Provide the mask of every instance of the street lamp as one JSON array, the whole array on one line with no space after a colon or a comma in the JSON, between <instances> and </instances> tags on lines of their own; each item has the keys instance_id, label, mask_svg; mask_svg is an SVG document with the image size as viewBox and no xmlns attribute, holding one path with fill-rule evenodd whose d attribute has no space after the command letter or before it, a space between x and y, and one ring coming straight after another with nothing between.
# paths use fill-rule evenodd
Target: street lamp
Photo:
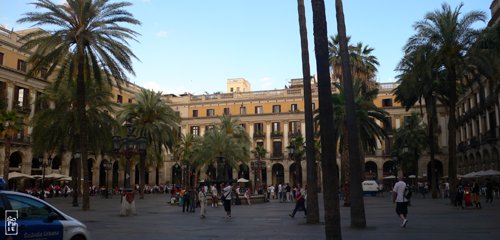
<instances>
[{"instance_id":1,"label":"street lamp","mask_svg":"<svg viewBox=\"0 0 500 240\"><path fill-rule=\"evenodd\" d=\"M52 159L53 158L49 157L46 164L43 158L40 158L38 159L39 161L42 165L42 187L41 185L42 194L40 196L41 199L44 199L45 195L45 168L52 165Z\"/></svg>"},{"instance_id":2,"label":"street lamp","mask_svg":"<svg viewBox=\"0 0 500 240\"><path fill-rule=\"evenodd\" d=\"M131 123L126 122L124 126L127 127L127 137L115 136L112 137L113 149L115 153L120 153L124 155L126 159L125 167L124 186L124 190L130 188L130 160L135 153L140 153L142 159L145 154L147 140L142 137L138 137L138 138L133 135L133 128Z\"/></svg>"},{"instance_id":3,"label":"street lamp","mask_svg":"<svg viewBox=\"0 0 500 240\"><path fill-rule=\"evenodd\" d=\"M106 187L105 198L109 198L109 191L108 184L109 186L108 182L109 172L111 170L112 166L111 162L109 161L104 160L103 167L105 168L106 172L106 182L105 180Z\"/></svg>"}]
</instances>

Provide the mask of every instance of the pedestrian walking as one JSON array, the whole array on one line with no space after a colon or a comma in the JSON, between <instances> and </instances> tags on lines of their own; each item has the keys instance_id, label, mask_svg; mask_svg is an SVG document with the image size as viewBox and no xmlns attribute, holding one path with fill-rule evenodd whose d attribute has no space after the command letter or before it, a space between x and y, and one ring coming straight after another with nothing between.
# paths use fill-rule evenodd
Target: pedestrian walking
<instances>
[{"instance_id":1,"label":"pedestrian walking","mask_svg":"<svg viewBox=\"0 0 500 240\"><path fill-rule=\"evenodd\" d=\"M232 195L231 197L232 191L232 187L230 183L227 184L227 186L224 186L224 182L221 187L222 187L223 190L221 198L222 198L223 202L224 209L226 213L227 218L231 218L231 203Z\"/></svg>"},{"instance_id":2,"label":"pedestrian walking","mask_svg":"<svg viewBox=\"0 0 500 240\"><path fill-rule=\"evenodd\" d=\"M486 186L486 203L490 202L491 204L493 200L493 185L491 181L491 179L487 179Z\"/></svg>"},{"instance_id":3,"label":"pedestrian walking","mask_svg":"<svg viewBox=\"0 0 500 240\"><path fill-rule=\"evenodd\" d=\"M205 187L201 187L199 193L198 192L198 197L200 204L200 218L204 218L206 217L207 207L207 197Z\"/></svg>"},{"instance_id":4,"label":"pedestrian walking","mask_svg":"<svg viewBox=\"0 0 500 240\"><path fill-rule=\"evenodd\" d=\"M218 203L219 199L218 198L218 191L215 185L212 185L211 189L212 205L210 206L214 207L218 207Z\"/></svg>"},{"instance_id":5,"label":"pedestrian walking","mask_svg":"<svg viewBox=\"0 0 500 240\"><path fill-rule=\"evenodd\" d=\"M473 197L473 201L475 205L475 207L480 209L481 208L480 197L480 188L479 183L478 183L475 181L473 181L472 190Z\"/></svg>"},{"instance_id":6,"label":"pedestrian walking","mask_svg":"<svg viewBox=\"0 0 500 240\"><path fill-rule=\"evenodd\" d=\"M405 196L405 191L407 188L407 184L403 181L403 177L401 175L398 179L398 182L394 185L393 192L393 203L396 203L396 212L402 221L401 226L402 228L406 227L408 221L407 217L408 211L408 200Z\"/></svg>"},{"instance_id":7,"label":"pedestrian walking","mask_svg":"<svg viewBox=\"0 0 500 240\"><path fill-rule=\"evenodd\" d=\"M197 193L196 189L192 188L190 188L189 194L190 202L190 206L189 208L190 212L194 213L197 205L197 197L198 193Z\"/></svg>"},{"instance_id":8,"label":"pedestrian walking","mask_svg":"<svg viewBox=\"0 0 500 240\"><path fill-rule=\"evenodd\" d=\"M289 214L290 217L294 218L295 215L297 211L304 211L304 215L307 216L307 210L305 206L305 195L304 191L301 191L300 187L297 187L295 193L295 202L296 204L292 214Z\"/></svg>"}]
</instances>

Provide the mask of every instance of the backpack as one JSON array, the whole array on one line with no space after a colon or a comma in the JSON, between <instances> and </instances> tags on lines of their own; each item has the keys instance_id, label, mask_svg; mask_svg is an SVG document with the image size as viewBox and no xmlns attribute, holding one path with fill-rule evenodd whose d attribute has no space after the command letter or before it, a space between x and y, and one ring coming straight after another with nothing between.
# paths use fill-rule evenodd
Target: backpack
<instances>
[{"instance_id":1,"label":"backpack","mask_svg":"<svg viewBox=\"0 0 500 240\"><path fill-rule=\"evenodd\" d=\"M403 196L408 200L412 197L412 191L410 186L408 185L406 185Z\"/></svg>"}]
</instances>

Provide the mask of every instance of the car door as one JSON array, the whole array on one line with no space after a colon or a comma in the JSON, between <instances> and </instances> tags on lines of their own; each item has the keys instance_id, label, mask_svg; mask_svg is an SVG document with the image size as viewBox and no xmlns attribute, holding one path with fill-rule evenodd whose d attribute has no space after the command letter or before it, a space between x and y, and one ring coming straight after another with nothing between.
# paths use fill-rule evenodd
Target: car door
<instances>
[{"instance_id":1,"label":"car door","mask_svg":"<svg viewBox=\"0 0 500 240\"><path fill-rule=\"evenodd\" d=\"M13 239L33 239L56 240L63 240L63 226L58 219L64 219L59 214L46 204L34 198L12 194L6 194L4 199L8 206L8 209L17 214L17 220L16 222L18 230L17 236L13 236Z\"/></svg>"}]
</instances>

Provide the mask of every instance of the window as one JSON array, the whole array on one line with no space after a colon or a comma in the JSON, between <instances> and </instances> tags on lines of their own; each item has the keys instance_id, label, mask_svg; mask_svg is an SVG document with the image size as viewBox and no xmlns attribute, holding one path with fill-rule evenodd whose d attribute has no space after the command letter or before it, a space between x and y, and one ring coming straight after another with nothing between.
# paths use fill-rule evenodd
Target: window
<instances>
[{"instance_id":1,"label":"window","mask_svg":"<svg viewBox=\"0 0 500 240\"><path fill-rule=\"evenodd\" d=\"M208 117L213 116L215 116L215 110L213 109L207 109L206 114Z\"/></svg>"},{"instance_id":2,"label":"window","mask_svg":"<svg viewBox=\"0 0 500 240\"><path fill-rule=\"evenodd\" d=\"M26 72L27 68L27 66L26 62L22 60L18 60L17 69L18 70L24 72Z\"/></svg>"},{"instance_id":3,"label":"window","mask_svg":"<svg viewBox=\"0 0 500 240\"><path fill-rule=\"evenodd\" d=\"M15 98L14 106L21 107L26 107L26 109L29 105L29 90L25 88L16 86L14 95L15 93L14 100Z\"/></svg>"},{"instance_id":4,"label":"window","mask_svg":"<svg viewBox=\"0 0 500 240\"><path fill-rule=\"evenodd\" d=\"M255 114L262 114L263 112L263 107L261 106L256 106L255 109Z\"/></svg>"},{"instance_id":5,"label":"window","mask_svg":"<svg viewBox=\"0 0 500 240\"><path fill-rule=\"evenodd\" d=\"M254 123L254 137L264 137L264 127L263 123Z\"/></svg>"},{"instance_id":6,"label":"window","mask_svg":"<svg viewBox=\"0 0 500 240\"><path fill-rule=\"evenodd\" d=\"M313 111L317 108L315 108L315 103L312 103L312 109Z\"/></svg>"},{"instance_id":7,"label":"window","mask_svg":"<svg viewBox=\"0 0 500 240\"><path fill-rule=\"evenodd\" d=\"M10 203L11 207L12 205L12 210L17 210L19 219L26 220L46 220L51 212L54 212L50 207L41 202L37 201L37 200L22 196L10 195L10 194L6 196ZM59 219L63 219L60 215Z\"/></svg>"},{"instance_id":8,"label":"window","mask_svg":"<svg viewBox=\"0 0 500 240\"><path fill-rule=\"evenodd\" d=\"M199 126L192 126L191 129L191 134L195 136L199 136L200 134L199 130L200 132Z\"/></svg>"},{"instance_id":9,"label":"window","mask_svg":"<svg viewBox=\"0 0 500 240\"><path fill-rule=\"evenodd\" d=\"M130 97L128 100L128 103L133 103L133 101Z\"/></svg>"},{"instance_id":10,"label":"window","mask_svg":"<svg viewBox=\"0 0 500 240\"><path fill-rule=\"evenodd\" d=\"M244 106L240 107L240 115L246 115L246 107L242 107Z\"/></svg>"},{"instance_id":11,"label":"window","mask_svg":"<svg viewBox=\"0 0 500 240\"><path fill-rule=\"evenodd\" d=\"M273 148L272 157L277 158L282 157L282 142L278 141L274 141L272 147L273 145Z\"/></svg>"},{"instance_id":12,"label":"window","mask_svg":"<svg viewBox=\"0 0 500 240\"><path fill-rule=\"evenodd\" d=\"M289 123L289 132L292 134L300 133L300 122L298 121L293 121Z\"/></svg>"},{"instance_id":13,"label":"window","mask_svg":"<svg viewBox=\"0 0 500 240\"><path fill-rule=\"evenodd\" d=\"M4 53L0 52L0 65L3 65Z\"/></svg>"},{"instance_id":14,"label":"window","mask_svg":"<svg viewBox=\"0 0 500 240\"><path fill-rule=\"evenodd\" d=\"M392 107L393 105L392 99L383 99L382 102L382 107Z\"/></svg>"},{"instance_id":15,"label":"window","mask_svg":"<svg viewBox=\"0 0 500 240\"><path fill-rule=\"evenodd\" d=\"M298 111L298 107L297 104L291 104L291 110L289 111L293 112L297 112Z\"/></svg>"},{"instance_id":16,"label":"window","mask_svg":"<svg viewBox=\"0 0 500 240\"><path fill-rule=\"evenodd\" d=\"M391 132L392 130L392 119L391 117L387 117L387 124L384 125L384 130L387 132Z\"/></svg>"},{"instance_id":17,"label":"window","mask_svg":"<svg viewBox=\"0 0 500 240\"><path fill-rule=\"evenodd\" d=\"M234 90L231 86L230 91L231 92L235 91Z\"/></svg>"},{"instance_id":18,"label":"window","mask_svg":"<svg viewBox=\"0 0 500 240\"><path fill-rule=\"evenodd\" d=\"M278 122L273 122L272 125L272 130L273 132L277 132L281 131L280 128L280 123Z\"/></svg>"},{"instance_id":19,"label":"window","mask_svg":"<svg viewBox=\"0 0 500 240\"><path fill-rule=\"evenodd\" d=\"M198 117L198 110L193 110L192 113L193 118L194 117Z\"/></svg>"},{"instance_id":20,"label":"window","mask_svg":"<svg viewBox=\"0 0 500 240\"><path fill-rule=\"evenodd\" d=\"M118 104L122 104L123 102L123 97L121 95L117 95L117 102Z\"/></svg>"},{"instance_id":21,"label":"window","mask_svg":"<svg viewBox=\"0 0 500 240\"><path fill-rule=\"evenodd\" d=\"M273 105L272 110L273 108L273 113L280 113L281 111L281 106L279 105Z\"/></svg>"},{"instance_id":22,"label":"window","mask_svg":"<svg viewBox=\"0 0 500 240\"><path fill-rule=\"evenodd\" d=\"M46 68L42 68L40 71L40 76L42 79L46 79L48 77L47 73L48 75L48 70Z\"/></svg>"},{"instance_id":23,"label":"window","mask_svg":"<svg viewBox=\"0 0 500 240\"><path fill-rule=\"evenodd\" d=\"M230 115L230 108L224 108L224 115Z\"/></svg>"}]
</instances>

